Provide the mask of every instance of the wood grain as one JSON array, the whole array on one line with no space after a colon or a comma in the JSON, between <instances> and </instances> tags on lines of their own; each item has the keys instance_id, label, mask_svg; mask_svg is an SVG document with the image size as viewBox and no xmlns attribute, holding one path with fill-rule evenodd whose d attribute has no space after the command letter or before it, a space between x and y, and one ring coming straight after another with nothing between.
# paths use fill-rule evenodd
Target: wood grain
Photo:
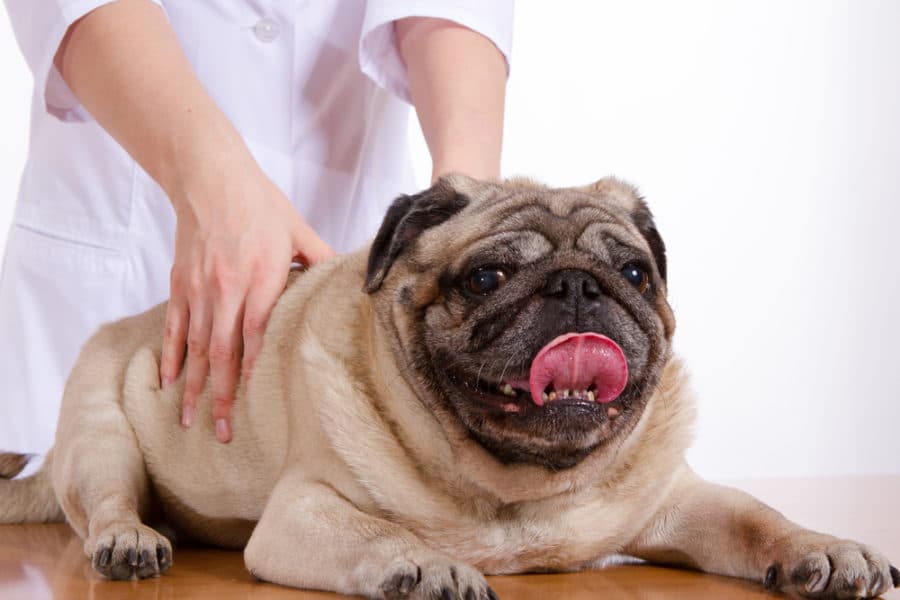
<instances>
[{"instance_id":1,"label":"wood grain","mask_svg":"<svg viewBox=\"0 0 900 600\"><path fill-rule=\"evenodd\" d=\"M4 600L31 600L81 598L94 600L147 599L157 600L181 598L220 600L338 599L336 594L295 590L257 581L245 570L240 552L193 547L176 548L174 567L160 578L140 581L118 582L104 581L93 572L82 550L82 541L64 524L0 526L0 597ZM900 564L900 476L767 480L726 482L751 492L802 525L862 541L883 550L896 564ZM561 598L576 600L603 598L649 600L714 598L743 599L773 599L757 584L694 572L641 565L626 565L575 574L492 577L488 579L500 598L522 600ZM883 598L900 600L900 590L893 590Z\"/></svg>"}]
</instances>

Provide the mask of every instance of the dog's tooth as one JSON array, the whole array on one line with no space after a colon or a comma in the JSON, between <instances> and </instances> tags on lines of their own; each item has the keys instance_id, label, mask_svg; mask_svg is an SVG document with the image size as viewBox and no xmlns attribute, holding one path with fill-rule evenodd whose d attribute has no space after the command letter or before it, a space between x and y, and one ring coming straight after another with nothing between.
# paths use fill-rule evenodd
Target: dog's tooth
<instances>
[{"instance_id":1,"label":"dog's tooth","mask_svg":"<svg viewBox=\"0 0 900 600\"><path fill-rule=\"evenodd\" d=\"M608 409L607 414L609 418L614 418L619 415L619 410L612 406L611 405Z\"/></svg>"},{"instance_id":2,"label":"dog's tooth","mask_svg":"<svg viewBox=\"0 0 900 600\"><path fill-rule=\"evenodd\" d=\"M557 396L557 395L556 391L551 391L548 396L548 400L551 401L552 401L556 400Z\"/></svg>"},{"instance_id":3,"label":"dog's tooth","mask_svg":"<svg viewBox=\"0 0 900 600\"><path fill-rule=\"evenodd\" d=\"M500 390L504 395L509 396L516 396L515 392L510 384L506 383L505 383L500 386Z\"/></svg>"},{"instance_id":4,"label":"dog's tooth","mask_svg":"<svg viewBox=\"0 0 900 600\"><path fill-rule=\"evenodd\" d=\"M562 397L565 398L569 397L571 394L571 390L567 389L564 389L561 393Z\"/></svg>"},{"instance_id":5,"label":"dog's tooth","mask_svg":"<svg viewBox=\"0 0 900 600\"><path fill-rule=\"evenodd\" d=\"M542 399L545 403L546 402L549 400L548 394L545 392L543 392L542 395Z\"/></svg>"},{"instance_id":6,"label":"dog's tooth","mask_svg":"<svg viewBox=\"0 0 900 600\"><path fill-rule=\"evenodd\" d=\"M595 401L595 395L593 391L592 390L588 390L586 394L588 401L593 402Z\"/></svg>"}]
</instances>

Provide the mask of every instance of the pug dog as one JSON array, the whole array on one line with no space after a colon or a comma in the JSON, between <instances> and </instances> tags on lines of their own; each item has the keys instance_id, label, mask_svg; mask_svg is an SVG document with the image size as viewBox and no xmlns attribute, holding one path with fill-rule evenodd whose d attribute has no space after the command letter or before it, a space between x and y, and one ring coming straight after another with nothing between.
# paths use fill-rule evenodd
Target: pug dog
<instances>
[{"instance_id":1,"label":"pug dog","mask_svg":"<svg viewBox=\"0 0 900 600\"><path fill-rule=\"evenodd\" d=\"M253 377L240 383L234 410L234 440L225 446L214 441L209 397L192 429L178 427L184 379L163 391L158 375L166 305L103 327L85 346L66 386L54 449L40 471L30 478L0 481L0 521L8 523L65 518L78 533L97 572L114 579L154 577L172 566L171 541L148 524L160 521L189 539L244 550L246 567L260 580L376 598L496 598L483 574L578 571L615 554L757 581L767 588L818 598L872 598L900 583L900 574L881 553L865 545L804 529L745 493L702 481L684 462L695 410L684 368L670 350L675 321L666 297L666 250L647 206L630 185L609 177L582 188L553 189L522 179L485 183L457 175L444 178L427 191L395 200L368 251L338 257L293 277L271 316ZM0 456L0 472L9 479L22 467L21 456Z\"/></svg>"}]
</instances>

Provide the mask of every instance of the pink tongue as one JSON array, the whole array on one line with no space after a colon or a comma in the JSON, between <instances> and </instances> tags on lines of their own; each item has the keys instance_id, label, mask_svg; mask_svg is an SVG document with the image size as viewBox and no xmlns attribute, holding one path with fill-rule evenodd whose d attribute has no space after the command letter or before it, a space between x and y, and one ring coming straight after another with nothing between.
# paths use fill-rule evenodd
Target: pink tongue
<instances>
[{"instance_id":1,"label":"pink tongue","mask_svg":"<svg viewBox=\"0 0 900 600\"><path fill-rule=\"evenodd\" d=\"M530 370L529 385L533 401L538 405L543 405L542 393L551 383L554 390L583 390L593 385L596 402L606 403L614 400L621 394L627 382L628 370L624 354L620 347L608 337L594 333L571 333L559 336L541 349L533 361Z\"/></svg>"}]
</instances>

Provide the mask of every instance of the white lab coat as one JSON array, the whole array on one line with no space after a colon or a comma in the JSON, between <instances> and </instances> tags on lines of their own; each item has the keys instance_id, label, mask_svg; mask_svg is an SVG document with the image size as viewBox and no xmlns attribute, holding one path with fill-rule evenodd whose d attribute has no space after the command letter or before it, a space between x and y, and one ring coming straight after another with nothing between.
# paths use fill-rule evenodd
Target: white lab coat
<instances>
[{"instance_id":1,"label":"white lab coat","mask_svg":"<svg viewBox=\"0 0 900 600\"><path fill-rule=\"evenodd\" d=\"M511 44L512 0L151 0L162 6L200 80L241 134L266 173L285 192L309 224L335 249L349 252L374 234L388 204L399 194L415 191L406 140L409 112L407 78L395 45L392 21L409 16L432 16L453 20L487 36L508 58ZM145 310L168 297L168 278L174 250L174 213L161 188L87 115L51 63L68 25L109 0L5 0L15 33L35 79L29 152L0 276L0 449L43 453L51 446L64 382L82 344L101 323Z\"/></svg>"}]
</instances>

